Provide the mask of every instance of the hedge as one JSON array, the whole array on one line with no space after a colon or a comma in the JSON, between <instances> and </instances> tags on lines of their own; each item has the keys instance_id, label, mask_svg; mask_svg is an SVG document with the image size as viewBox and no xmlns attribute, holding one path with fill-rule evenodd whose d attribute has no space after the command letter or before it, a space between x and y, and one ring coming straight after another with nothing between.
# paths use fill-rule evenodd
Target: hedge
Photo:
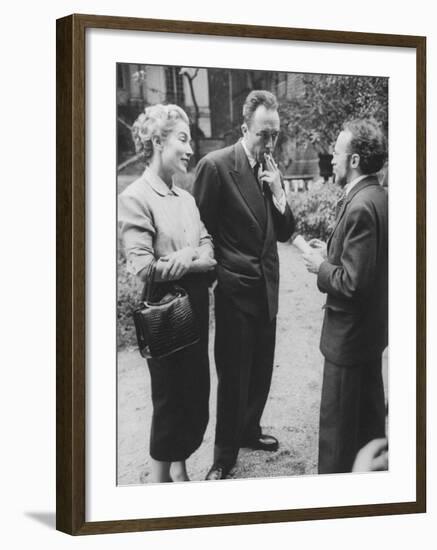
<instances>
[{"instance_id":1,"label":"hedge","mask_svg":"<svg viewBox=\"0 0 437 550\"><path fill-rule=\"evenodd\" d=\"M333 227L335 220L335 206L338 199L341 194L341 190L337 185L330 183L315 183L308 191L302 192L290 192L288 196L288 202L296 220L296 232L302 235L307 239L314 238L318 238L326 241Z\"/></svg>"}]
</instances>

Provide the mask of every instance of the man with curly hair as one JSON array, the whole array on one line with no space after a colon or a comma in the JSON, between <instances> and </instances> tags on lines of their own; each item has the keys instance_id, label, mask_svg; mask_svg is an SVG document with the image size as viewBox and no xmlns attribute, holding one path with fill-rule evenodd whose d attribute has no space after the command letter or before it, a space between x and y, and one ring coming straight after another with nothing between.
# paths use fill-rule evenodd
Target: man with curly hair
<instances>
[{"instance_id":1,"label":"man with curly hair","mask_svg":"<svg viewBox=\"0 0 437 550\"><path fill-rule=\"evenodd\" d=\"M325 359L320 414L319 445L319 473L350 472L358 450L372 440L385 437L385 403L381 364L383 351L387 344L388 320L388 203L387 192L380 184L376 173L383 167L387 154L386 140L378 124L372 120L355 120L345 124L336 142L332 164L336 182L344 191L339 201L335 226L326 244L315 239L309 243L316 249L304 256L308 271L317 274L317 284L320 291L327 294L320 346Z\"/></svg>"}]
</instances>

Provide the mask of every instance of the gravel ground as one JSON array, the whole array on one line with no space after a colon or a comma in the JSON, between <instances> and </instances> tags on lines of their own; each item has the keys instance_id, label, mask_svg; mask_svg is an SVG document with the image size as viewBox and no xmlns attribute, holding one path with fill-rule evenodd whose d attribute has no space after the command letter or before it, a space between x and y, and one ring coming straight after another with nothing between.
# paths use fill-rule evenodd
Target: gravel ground
<instances>
[{"instance_id":1,"label":"gravel ground","mask_svg":"<svg viewBox=\"0 0 437 550\"><path fill-rule=\"evenodd\" d=\"M229 477L238 478L249 478L313 474L317 473L317 452L318 422L323 360L318 348L324 297L317 289L314 276L306 271L298 251L291 244L279 244L281 280L276 349L272 386L262 421L263 430L279 438L280 444L278 452L270 453L241 449L236 467ZM118 353L118 485L126 485L147 483L149 474L148 463L148 444L151 416L150 379L146 363L140 356L137 350L123 350ZM211 464L214 443L216 380L215 368L212 351L214 328L211 322L210 343L211 375L210 420L201 446L187 461L189 477L193 480L203 480ZM387 385L387 355L384 354L384 380Z\"/></svg>"}]
</instances>

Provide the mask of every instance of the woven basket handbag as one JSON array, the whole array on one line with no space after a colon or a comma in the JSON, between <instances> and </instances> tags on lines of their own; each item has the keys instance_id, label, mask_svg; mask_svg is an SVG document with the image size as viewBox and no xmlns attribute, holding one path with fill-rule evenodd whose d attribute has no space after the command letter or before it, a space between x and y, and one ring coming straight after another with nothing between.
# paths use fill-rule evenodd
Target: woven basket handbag
<instances>
[{"instance_id":1,"label":"woven basket handbag","mask_svg":"<svg viewBox=\"0 0 437 550\"><path fill-rule=\"evenodd\" d=\"M140 302L133 313L139 351L142 356L148 358L163 358L194 344L200 340L198 323L187 292L181 287L173 283L165 284L165 294L156 298L155 278L156 264L154 260L149 267Z\"/></svg>"}]
</instances>

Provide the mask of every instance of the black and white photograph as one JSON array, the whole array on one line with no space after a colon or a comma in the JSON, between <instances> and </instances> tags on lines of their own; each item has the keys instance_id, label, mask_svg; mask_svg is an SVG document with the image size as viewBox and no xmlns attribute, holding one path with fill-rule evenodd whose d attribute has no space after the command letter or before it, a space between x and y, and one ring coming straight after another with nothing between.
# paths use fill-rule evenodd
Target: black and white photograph
<instances>
[{"instance_id":1,"label":"black and white photograph","mask_svg":"<svg viewBox=\"0 0 437 550\"><path fill-rule=\"evenodd\" d=\"M431 550L437 538L437 438L435 434L437 375L437 284L437 215L436 156L437 30L432 2L418 0L405 6L393 1L368 0L362 7L343 0L300 2L166 0L162 2L75 0L40 3L19 0L5 4L2 38L3 205L2 486L2 546L6 549L82 550L111 549L265 550L300 547L304 550Z\"/></svg>"},{"instance_id":2,"label":"black and white photograph","mask_svg":"<svg viewBox=\"0 0 437 550\"><path fill-rule=\"evenodd\" d=\"M143 63L116 63L117 219L117 389L117 486L129 486L170 482L209 481L342 474L359 475L389 471L388 238L389 161L388 157L389 79L383 76L309 73L275 71L147 64L147 55Z\"/></svg>"}]
</instances>

